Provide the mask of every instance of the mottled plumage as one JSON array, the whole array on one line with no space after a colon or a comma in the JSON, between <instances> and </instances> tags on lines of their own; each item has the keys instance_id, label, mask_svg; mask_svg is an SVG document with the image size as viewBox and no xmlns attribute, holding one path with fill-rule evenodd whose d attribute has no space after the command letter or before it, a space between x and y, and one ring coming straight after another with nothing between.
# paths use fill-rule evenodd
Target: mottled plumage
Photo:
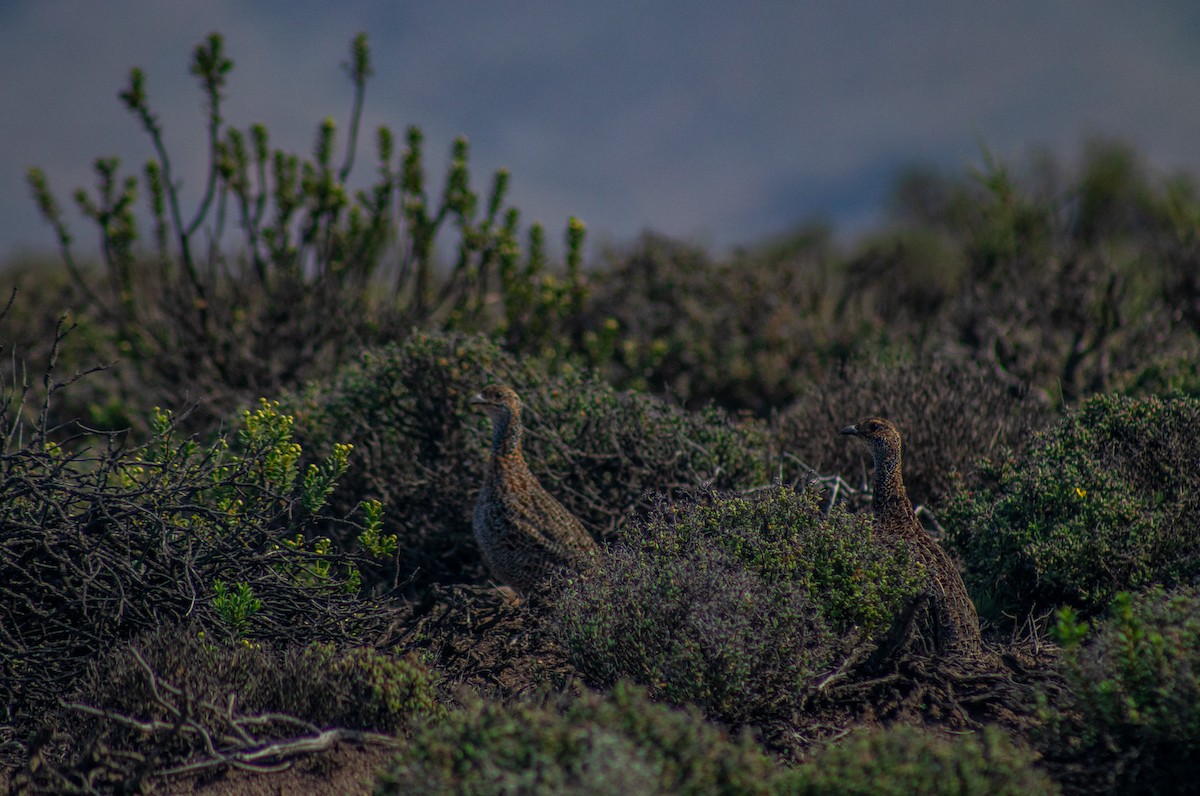
<instances>
[{"instance_id":1,"label":"mottled plumage","mask_svg":"<svg viewBox=\"0 0 1200 796\"><path fill-rule=\"evenodd\" d=\"M521 448L522 428L520 399L511 388L493 384L471 399L471 404L488 413L494 426L491 460L477 499L473 523L474 533L493 578L521 592L527 592L557 569L566 566L579 570L585 568L597 552L597 545L577 518L542 488L527 466Z\"/></svg>"},{"instance_id":2,"label":"mottled plumage","mask_svg":"<svg viewBox=\"0 0 1200 796\"><path fill-rule=\"evenodd\" d=\"M870 417L841 430L841 434L855 436L867 445L874 459L873 507L876 518L876 529L881 535L903 541L913 556L925 566L930 582L929 592L939 627L938 647L963 652L979 652L981 644L977 613L958 571L952 560L921 525L906 494L901 472L902 441L899 432L890 421L877 417Z\"/></svg>"}]
</instances>

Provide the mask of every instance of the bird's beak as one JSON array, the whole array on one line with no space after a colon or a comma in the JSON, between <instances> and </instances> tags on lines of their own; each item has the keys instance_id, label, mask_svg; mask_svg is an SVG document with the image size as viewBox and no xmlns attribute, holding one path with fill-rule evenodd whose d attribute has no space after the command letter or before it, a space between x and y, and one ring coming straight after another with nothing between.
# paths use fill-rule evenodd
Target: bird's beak
<instances>
[{"instance_id":1,"label":"bird's beak","mask_svg":"<svg viewBox=\"0 0 1200 796\"><path fill-rule=\"evenodd\" d=\"M855 425L849 425L845 427L840 431L840 435L855 435L858 433Z\"/></svg>"},{"instance_id":2,"label":"bird's beak","mask_svg":"<svg viewBox=\"0 0 1200 796\"><path fill-rule=\"evenodd\" d=\"M486 402L481 393L480 394L476 394L469 399L468 403L472 405L482 404L486 403Z\"/></svg>"}]
</instances>

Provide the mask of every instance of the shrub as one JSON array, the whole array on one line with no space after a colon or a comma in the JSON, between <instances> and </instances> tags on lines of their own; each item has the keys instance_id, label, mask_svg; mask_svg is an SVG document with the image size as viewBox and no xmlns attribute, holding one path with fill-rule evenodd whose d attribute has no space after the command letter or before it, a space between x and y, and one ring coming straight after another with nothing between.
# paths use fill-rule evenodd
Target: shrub
<instances>
[{"instance_id":1,"label":"shrub","mask_svg":"<svg viewBox=\"0 0 1200 796\"><path fill-rule=\"evenodd\" d=\"M1108 614L1088 636L1086 643L1069 643L1060 666L1070 686L1068 703L1055 713L1051 725L1052 751L1070 758L1082 756L1106 774L1115 792L1166 792L1183 782L1195 782L1200 756L1200 589L1193 587L1172 591L1155 588L1135 597L1123 592L1116 595ZM1077 628L1068 615L1059 619Z\"/></svg>"},{"instance_id":2,"label":"shrub","mask_svg":"<svg viewBox=\"0 0 1200 796\"><path fill-rule=\"evenodd\" d=\"M709 715L734 724L769 721L800 707L809 695L813 679L834 661L843 644L830 629L846 633L856 628L866 637L888 628L895 614L918 590L922 573L910 569L906 551L874 540L868 522L835 509L828 517L821 514L814 491L798 493L778 486L750 497L705 495L674 504L659 502L648 516L628 529L591 576L567 582L555 608L560 633L577 667L595 684L606 687L626 676L644 684L658 698L699 704Z\"/></svg>"},{"instance_id":3,"label":"shrub","mask_svg":"<svg viewBox=\"0 0 1200 796\"><path fill-rule=\"evenodd\" d=\"M1123 374L1121 378L1115 380L1115 385L1121 393L1135 397L1143 397L1155 395L1181 394L1200 399L1200 353L1193 349L1183 354L1167 355L1154 358L1139 370Z\"/></svg>"},{"instance_id":4,"label":"shrub","mask_svg":"<svg viewBox=\"0 0 1200 796\"><path fill-rule=\"evenodd\" d=\"M70 227L42 171L32 167L28 179L41 213L52 226L84 312L94 319L105 354L121 356L117 386L138 414L154 402L179 408L205 397L192 422L219 421L237 406L326 375L368 344L404 334L416 324L502 331L513 342L552 343L564 316L575 316L586 292L580 266L585 226L572 218L566 230L567 274L555 280L547 271L542 227L530 227L527 246L522 246L518 210L506 206L510 174L498 170L485 197L471 186L466 138L455 140L441 198L430 197L424 166L424 138L419 128L409 127L399 158L394 133L385 126L376 131L378 177L361 191L350 189L366 88L372 70L366 34L355 36L346 68L355 94L342 153L335 121L327 116L318 126L311 158L270 147L268 131L261 123L239 130L224 118L226 82L233 67L220 34L212 33L194 49L189 69L199 82L206 104L207 175L191 206L181 191L160 120L152 109L143 72L135 67L119 99L145 130L153 151L142 176L123 175L117 158L96 159L97 191L77 190L73 197L81 213L98 228L101 237L102 273L94 274L77 263ZM456 230L455 261L439 274L438 240L447 226ZM139 188L144 191L153 228L149 235L139 228Z\"/></svg>"},{"instance_id":5,"label":"shrub","mask_svg":"<svg viewBox=\"0 0 1200 796\"><path fill-rule=\"evenodd\" d=\"M250 641L222 642L193 626L156 628L100 656L65 696L64 705L45 718L45 726L58 731L56 754L29 769L34 784L60 793L68 782L80 791L136 790L142 781L166 770L220 768L239 755L253 756L273 747L282 759L288 746L318 747L333 729L356 739L355 731L393 733L445 712L435 695L436 677L412 658L396 658L368 647L338 649L332 644L273 646Z\"/></svg>"},{"instance_id":6,"label":"shrub","mask_svg":"<svg viewBox=\"0 0 1200 796\"><path fill-rule=\"evenodd\" d=\"M951 500L944 522L966 565L964 577L979 606L995 617L1004 612L1021 616L1032 609L1068 603L1090 614L1103 609L1118 591L1185 582L1200 573L1200 538L1193 532L1200 520L1200 470L1195 465L1200 401L1187 397L1135 399L1100 395L1088 401L1053 428L1034 437L1023 454L1006 453L983 464L979 489L959 491Z\"/></svg>"},{"instance_id":7,"label":"shrub","mask_svg":"<svg viewBox=\"0 0 1200 796\"><path fill-rule=\"evenodd\" d=\"M736 743L690 710L672 709L649 701L641 690L620 683L604 697L588 691L578 698L561 697L541 703L523 703L507 706L491 702L452 712L447 719L423 727L377 781L375 793L382 796L389 794L500 794L619 793L633 796L656 794L768 794L772 765L746 736Z\"/></svg>"},{"instance_id":8,"label":"shrub","mask_svg":"<svg viewBox=\"0 0 1200 796\"><path fill-rule=\"evenodd\" d=\"M482 337L416 333L400 345L369 351L328 383L318 384L287 402L297 416L297 435L304 447L320 455L337 439L354 443L350 468L331 500L346 511L367 496L384 501L388 527L400 539L401 574L418 584L430 580L481 580L486 576L470 532L475 493L482 479L491 437L486 417L466 403L486 383L503 380L519 392L524 406L526 459L541 482L594 532L602 535L635 511L645 491L711 483L722 488L766 483L768 455L765 432L755 423L735 424L717 409L690 414L654 398L623 393L571 369L551 378L532 365L508 355Z\"/></svg>"},{"instance_id":9,"label":"shrub","mask_svg":"<svg viewBox=\"0 0 1200 796\"><path fill-rule=\"evenodd\" d=\"M865 416L880 415L894 419L904 434L904 479L908 493L915 504L937 504L950 492L954 471L971 474L977 460L1005 446L1015 447L1049 418L1050 409L1020 385L969 361L940 356L908 355L893 351L855 360L830 371L801 389L796 402L773 419L773 433L781 452L797 457L818 473L839 473L853 484L864 483L871 460L862 446L848 444L837 431Z\"/></svg>"},{"instance_id":10,"label":"shrub","mask_svg":"<svg viewBox=\"0 0 1200 796\"><path fill-rule=\"evenodd\" d=\"M10 426L4 415L4 451L0 458L0 617L6 632L0 638L0 694L15 725L28 730L97 654L150 629L190 618L215 638L238 637L277 642L345 641L364 631L381 631L389 620L371 604L351 598L355 562L303 540L306 532L333 527L355 532L356 522L323 514L324 489L344 471L346 448L338 448L323 463L300 469L301 451L291 438L290 418L265 401L256 412L246 412L237 433L206 446L178 437L169 415L160 411L152 421L154 436L145 446L126 451L111 437L108 449L72 452L47 438L42 419L32 428ZM24 448L7 448L27 432Z\"/></svg>"},{"instance_id":11,"label":"shrub","mask_svg":"<svg viewBox=\"0 0 1200 796\"><path fill-rule=\"evenodd\" d=\"M395 657L370 647L344 647L318 642L280 646L248 641L224 642L193 626L178 628L157 628L108 653L90 667L74 699L118 713L168 720L165 706L157 702L148 674L135 655L135 650L156 677L184 693L194 702L227 707L230 694L236 695L237 710L243 715L267 713L285 714L317 726L349 728L393 733L421 718L442 715L443 710L435 692L437 677L416 659ZM217 729L220 716L198 714L195 718L212 731ZM159 697L170 693L160 685Z\"/></svg>"},{"instance_id":12,"label":"shrub","mask_svg":"<svg viewBox=\"0 0 1200 796\"><path fill-rule=\"evenodd\" d=\"M727 261L716 261L698 247L648 234L624 251L609 253L605 267L594 270L589 310L594 317L593 326L610 319L618 329L611 351L602 359L592 359L597 368L619 385L665 393L696 409L713 402L731 410L749 410L761 415L790 401L803 381L820 370L834 351L849 344L840 339L841 329L828 322L828 290L823 283L830 246L828 231L808 228L782 244L740 254Z\"/></svg>"},{"instance_id":13,"label":"shrub","mask_svg":"<svg viewBox=\"0 0 1200 796\"><path fill-rule=\"evenodd\" d=\"M887 729L859 732L818 752L811 761L781 777L780 791L800 795L858 794L862 796L906 793L936 796L1029 796L1059 793L1059 788L1049 777L1032 766L1033 754L1015 746L1001 730L989 725L982 732L947 740L910 725L895 725Z\"/></svg>"},{"instance_id":14,"label":"shrub","mask_svg":"<svg viewBox=\"0 0 1200 796\"><path fill-rule=\"evenodd\" d=\"M971 359L1070 402L1108 390L1113 375L1140 368L1144 362L1190 335L1179 317L1177 299L1166 295L1162 273L1154 265L1160 199L1146 168L1126 145L1101 141L1088 144L1077 170L1067 170L1045 157L1024 175L984 153L983 166L968 177L947 181L920 177L902 182L903 235L934 231L950 255L964 264L958 286L932 317L922 305L903 313L928 343L938 339L965 351ZM886 306L893 297L884 291L880 296ZM891 325L906 329L900 318Z\"/></svg>"},{"instance_id":15,"label":"shrub","mask_svg":"<svg viewBox=\"0 0 1200 796\"><path fill-rule=\"evenodd\" d=\"M668 557L654 558L626 548L610 552L599 577L611 582L584 579L568 587L559 602L561 630L574 663L595 686L608 687L624 676L650 686L654 696L676 704L695 702L709 715L736 724L772 718L803 703L811 679L832 661L833 636L801 589L790 584L771 587L709 543L699 542L693 549Z\"/></svg>"}]
</instances>

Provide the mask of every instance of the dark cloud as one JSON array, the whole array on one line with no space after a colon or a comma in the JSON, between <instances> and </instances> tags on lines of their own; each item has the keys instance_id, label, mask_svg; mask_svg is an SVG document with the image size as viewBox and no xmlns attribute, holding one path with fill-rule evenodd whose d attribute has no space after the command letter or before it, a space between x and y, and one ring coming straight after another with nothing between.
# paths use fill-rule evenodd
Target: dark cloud
<instances>
[{"instance_id":1,"label":"dark cloud","mask_svg":"<svg viewBox=\"0 0 1200 796\"><path fill-rule=\"evenodd\" d=\"M1024 0L999 4L937 2L809 4L786 2L458 2L199 2L27 0L0 7L0 219L0 254L51 242L28 198L23 175L29 165L44 167L61 196L89 179L90 160L114 153L137 165L150 153L146 140L115 98L133 64L143 67L186 187L199 187L204 163L200 97L186 69L191 49L209 30L221 30L237 66L230 80L227 116L240 127L262 120L286 148L308 151L317 122L327 114L344 123L351 94L340 65L357 30L370 32L376 74L368 95L367 127L422 125L438 174L453 135L468 135L478 180L501 165L513 172L513 203L558 230L569 213L581 216L599 239L624 240L646 227L729 245L791 226L811 214L857 228L872 221L894 173L915 160L954 169L975 162L981 141L1006 158L1044 147L1068 155L1090 134L1126 137L1160 169L1200 169L1200 15L1188 4Z\"/></svg>"}]
</instances>

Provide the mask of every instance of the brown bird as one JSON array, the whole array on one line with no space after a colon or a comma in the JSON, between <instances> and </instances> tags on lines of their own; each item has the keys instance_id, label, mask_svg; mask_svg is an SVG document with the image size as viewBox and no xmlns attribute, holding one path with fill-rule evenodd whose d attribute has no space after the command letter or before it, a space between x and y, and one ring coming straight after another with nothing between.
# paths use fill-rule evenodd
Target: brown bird
<instances>
[{"instance_id":1,"label":"brown bird","mask_svg":"<svg viewBox=\"0 0 1200 796\"><path fill-rule=\"evenodd\" d=\"M902 443L899 431L890 421L879 417L869 417L842 429L840 433L856 437L868 447L874 459L873 504L877 532L887 537L903 541L914 556L927 570L929 581L929 595L934 607L939 632L938 647L963 652L979 652L982 648L977 614L956 566L946 553L922 527L907 496L901 473Z\"/></svg>"},{"instance_id":2,"label":"brown bird","mask_svg":"<svg viewBox=\"0 0 1200 796\"><path fill-rule=\"evenodd\" d=\"M520 592L527 592L563 566L583 570L598 553L598 547L578 519L540 485L527 466L522 453L521 402L516 393L505 385L491 385L470 399L470 403L489 414L493 427L492 457L478 496L473 521L473 530L485 560L494 578Z\"/></svg>"}]
</instances>

